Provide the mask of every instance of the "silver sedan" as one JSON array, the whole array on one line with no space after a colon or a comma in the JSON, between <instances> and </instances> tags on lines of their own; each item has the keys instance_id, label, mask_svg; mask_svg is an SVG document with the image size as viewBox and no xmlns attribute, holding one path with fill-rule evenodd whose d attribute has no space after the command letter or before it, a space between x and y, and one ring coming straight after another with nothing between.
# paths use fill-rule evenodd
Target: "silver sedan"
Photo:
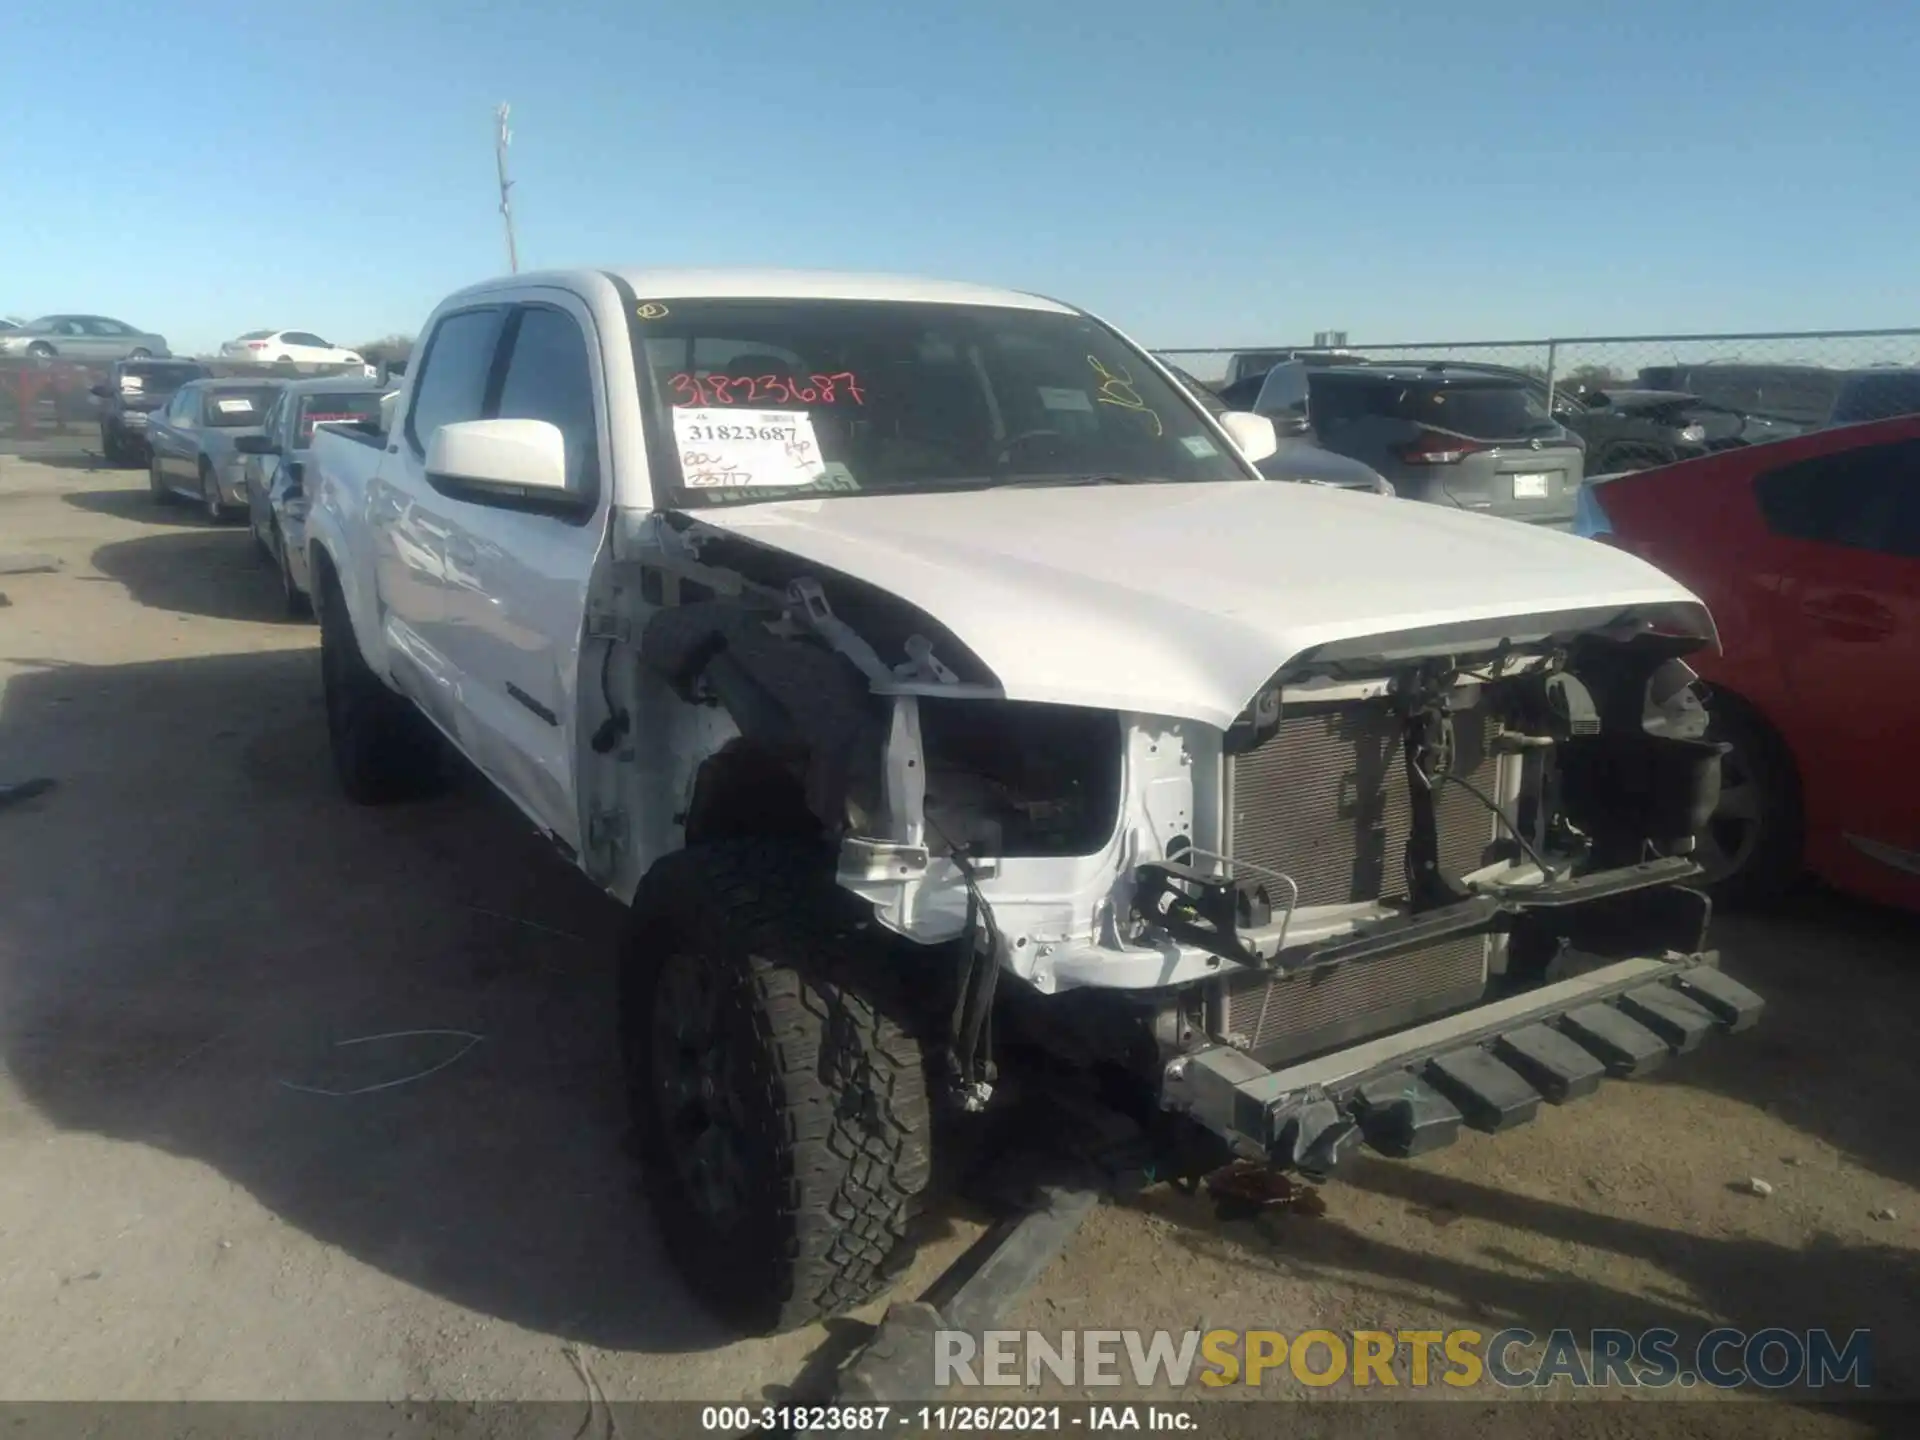
<instances>
[{"instance_id":1,"label":"silver sedan","mask_svg":"<svg viewBox=\"0 0 1920 1440\"><path fill-rule=\"evenodd\" d=\"M167 358L171 353L163 336L138 330L118 320L97 315L65 314L45 316L0 333L0 355L44 360L113 361L129 358Z\"/></svg>"},{"instance_id":2,"label":"silver sedan","mask_svg":"<svg viewBox=\"0 0 1920 1440\"><path fill-rule=\"evenodd\" d=\"M184 384L165 408L150 417L146 436L150 453L150 486L156 502L167 503L180 495L200 502L210 522L223 523L240 515L246 503L243 468L245 456L235 447L240 437L261 435L264 421L284 382L232 379L206 379Z\"/></svg>"}]
</instances>

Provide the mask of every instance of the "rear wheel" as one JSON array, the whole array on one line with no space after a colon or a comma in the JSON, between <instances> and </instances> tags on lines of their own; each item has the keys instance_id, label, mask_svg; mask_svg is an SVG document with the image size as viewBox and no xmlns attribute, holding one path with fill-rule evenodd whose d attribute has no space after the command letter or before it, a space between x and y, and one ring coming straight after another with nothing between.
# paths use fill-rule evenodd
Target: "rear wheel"
<instances>
[{"instance_id":1,"label":"rear wheel","mask_svg":"<svg viewBox=\"0 0 1920 1440\"><path fill-rule=\"evenodd\" d=\"M330 748L338 781L348 798L358 804L379 805L429 797L445 789L450 775L444 746L423 717L381 681L364 660L336 581L328 580L322 588L320 605L322 678Z\"/></svg>"},{"instance_id":2,"label":"rear wheel","mask_svg":"<svg viewBox=\"0 0 1920 1440\"><path fill-rule=\"evenodd\" d=\"M1704 883L1717 901L1729 907L1753 907L1781 898L1801 875L1804 827L1799 779L1792 757L1770 726L1745 703L1721 691L1708 697L1708 738L1731 746L1722 759L1720 797L1712 817L1696 839L1696 858L1705 872Z\"/></svg>"},{"instance_id":3,"label":"rear wheel","mask_svg":"<svg viewBox=\"0 0 1920 1440\"><path fill-rule=\"evenodd\" d=\"M640 1143L644 1182L673 1261L690 1287L718 1314L753 1333L785 1331L853 1308L887 1291L909 1258L908 1227L931 1177L931 1116L922 1050L910 1032L857 978L863 948L871 944L814 851L778 841L750 839L694 847L662 858L641 882L621 982L621 1029L630 1109Z\"/></svg>"}]
</instances>

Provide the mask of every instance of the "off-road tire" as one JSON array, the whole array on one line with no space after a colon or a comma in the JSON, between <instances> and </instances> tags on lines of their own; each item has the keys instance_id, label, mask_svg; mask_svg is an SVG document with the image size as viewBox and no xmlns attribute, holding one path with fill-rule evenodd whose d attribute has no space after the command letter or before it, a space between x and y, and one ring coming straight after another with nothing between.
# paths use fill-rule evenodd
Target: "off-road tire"
<instances>
[{"instance_id":1,"label":"off-road tire","mask_svg":"<svg viewBox=\"0 0 1920 1440\"><path fill-rule=\"evenodd\" d=\"M336 583L325 584L320 605L323 691L330 748L338 782L349 800L361 805L383 805L428 798L448 788L449 766L444 744L423 717L383 683L364 660Z\"/></svg>"},{"instance_id":2,"label":"off-road tire","mask_svg":"<svg viewBox=\"0 0 1920 1440\"><path fill-rule=\"evenodd\" d=\"M875 933L835 885L817 850L781 840L747 839L715 842L668 855L655 864L639 886L621 974L621 1032L629 1104L647 1192L669 1253L688 1284L715 1313L749 1333L776 1333L845 1312L887 1291L912 1256L908 1230L932 1175L932 1122L923 1050L897 1005L876 998ZM742 1122L729 1130L747 1186L730 1224L703 1210L677 1159L669 1095L656 1078L664 976L675 966L694 966L716 986L714 1031L729 1048L725 1077Z\"/></svg>"},{"instance_id":3,"label":"off-road tire","mask_svg":"<svg viewBox=\"0 0 1920 1440\"><path fill-rule=\"evenodd\" d=\"M1739 697L1718 690L1709 695L1707 740L1729 743L1733 751L1723 759L1723 784L1738 776L1752 789L1754 832L1750 843L1731 870L1722 870L1711 862L1713 857L1703 848L1700 859L1707 872L1705 888L1722 908L1760 908L1789 895L1803 874L1804 816L1799 772L1788 749L1765 720Z\"/></svg>"}]
</instances>

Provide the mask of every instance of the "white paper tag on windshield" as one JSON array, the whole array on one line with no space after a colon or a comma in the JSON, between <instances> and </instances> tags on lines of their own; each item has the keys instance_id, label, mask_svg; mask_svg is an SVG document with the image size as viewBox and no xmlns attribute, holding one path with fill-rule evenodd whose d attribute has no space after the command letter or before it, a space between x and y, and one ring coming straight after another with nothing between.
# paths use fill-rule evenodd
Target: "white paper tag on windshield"
<instances>
[{"instance_id":1,"label":"white paper tag on windshield","mask_svg":"<svg viewBox=\"0 0 1920 1440\"><path fill-rule=\"evenodd\" d=\"M815 484L827 474L809 414L803 411L765 411L718 408L672 409L673 426L685 484L689 488L799 487Z\"/></svg>"},{"instance_id":2,"label":"white paper tag on windshield","mask_svg":"<svg viewBox=\"0 0 1920 1440\"><path fill-rule=\"evenodd\" d=\"M245 398L221 398L216 401L218 410L222 413L229 414L250 412L255 408L253 400Z\"/></svg>"},{"instance_id":3,"label":"white paper tag on windshield","mask_svg":"<svg viewBox=\"0 0 1920 1440\"><path fill-rule=\"evenodd\" d=\"M1039 387L1039 397L1044 408L1055 411L1073 411L1091 413L1094 407L1090 399L1084 391L1071 388Z\"/></svg>"}]
</instances>

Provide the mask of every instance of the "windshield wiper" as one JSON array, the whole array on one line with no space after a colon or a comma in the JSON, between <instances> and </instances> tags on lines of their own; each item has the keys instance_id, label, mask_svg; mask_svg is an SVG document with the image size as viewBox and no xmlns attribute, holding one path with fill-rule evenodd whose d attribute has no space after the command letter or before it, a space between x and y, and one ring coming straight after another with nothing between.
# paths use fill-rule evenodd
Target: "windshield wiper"
<instances>
[{"instance_id":1,"label":"windshield wiper","mask_svg":"<svg viewBox=\"0 0 1920 1440\"><path fill-rule=\"evenodd\" d=\"M1067 487L1114 484L1164 483L1164 477L1103 473L1029 476L993 481L985 488L1034 488Z\"/></svg>"}]
</instances>

